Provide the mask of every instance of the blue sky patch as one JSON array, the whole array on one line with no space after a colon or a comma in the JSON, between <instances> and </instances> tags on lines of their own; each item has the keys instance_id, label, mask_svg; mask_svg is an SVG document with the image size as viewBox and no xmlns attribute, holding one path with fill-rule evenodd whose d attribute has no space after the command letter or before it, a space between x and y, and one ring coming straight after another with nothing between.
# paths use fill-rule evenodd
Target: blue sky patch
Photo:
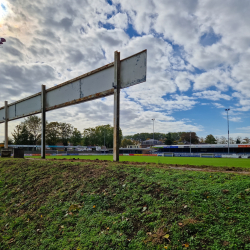
<instances>
[{"instance_id":1,"label":"blue sky patch","mask_svg":"<svg viewBox=\"0 0 250 250\"><path fill-rule=\"evenodd\" d=\"M107 23L105 23L105 24L100 21L98 23L100 28L101 27L102 27L106 29L110 30L115 28L114 25Z\"/></svg>"},{"instance_id":2,"label":"blue sky patch","mask_svg":"<svg viewBox=\"0 0 250 250\"><path fill-rule=\"evenodd\" d=\"M2 2L1 4L1 8L5 11L6 11L6 8L4 4Z\"/></svg>"},{"instance_id":3,"label":"blue sky patch","mask_svg":"<svg viewBox=\"0 0 250 250\"><path fill-rule=\"evenodd\" d=\"M107 2L109 5L113 5L113 4L111 0L107 0Z\"/></svg>"},{"instance_id":4,"label":"blue sky patch","mask_svg":"<svg viewBox=\"0 0 250 250\"><path fill-rule=\"evenodd\" d=\"M215 44L220 41L221 37L221 35L217 34L214 33L213 29L211 29L210 32L204 33L200 38L200 44L204 46L204 47L213 45L214 44Z\"/></svg>"},{"instance_id":5,"label":"blue sky patch","mask_svg":"<svg viewBox=\"0 0 250 250\"><path fill-rule=\"evenodd\" d=\"M134 26L130 23L128 23L128 27L125 31L129 36L130 38L135 37L142 36L132 27Z\"/></svg>"},{"instance_id":6,"label":"blue sky patch","mask_svg":"<svg viewBox=\"0 0 250 250\"><path fill-rule=\"evenodd\" d=\"M195 71L191 73L196 74L202 74L206 72L207 71L194 67Z\"/></svg>"}]
</instances>

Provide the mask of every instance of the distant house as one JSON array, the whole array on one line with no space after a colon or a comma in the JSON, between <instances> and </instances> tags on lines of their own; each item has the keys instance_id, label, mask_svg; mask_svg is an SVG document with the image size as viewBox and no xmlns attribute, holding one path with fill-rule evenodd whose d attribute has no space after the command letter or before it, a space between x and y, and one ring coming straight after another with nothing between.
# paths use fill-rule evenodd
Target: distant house
<instances>
[{"instance_id":1,"label":"distant house","mask_svg":"<svg viewBox=\"0 0 250 250\"><path fill-rule=\"evenodd\" d=\"M162 145L162 142L158 140L150 139L149 140L143 141L141 145L142 148L145 148L157 145Z\"/></svg>"}]
</instances>

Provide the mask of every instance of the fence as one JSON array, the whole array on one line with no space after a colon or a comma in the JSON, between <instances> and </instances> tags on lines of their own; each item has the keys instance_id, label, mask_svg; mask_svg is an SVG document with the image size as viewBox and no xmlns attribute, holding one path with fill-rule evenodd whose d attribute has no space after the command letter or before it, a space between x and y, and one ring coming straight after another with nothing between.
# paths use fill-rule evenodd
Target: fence
<instances>
[{"instance_id":1,"label":"fence","mask_svg":"<svg viewBox=\"0 0 250 250\"><path fill-rule=\"evenodd\" d=\"M46 156L84 156L84 155L88 156L93 155L98 156L109 155L113 155L110 153L64 153L60 154L56 153L46 153ZM220 154L214 154L214 157L212 158L235 158L250 159L250 154L234 154L230 155ZM165 157L169 157L169 155L157 154L119 154L119 156L150 156ZM182 153L184 154L179 153L175 153L174 152L173 157L201 157L201 154L194 154ZM39 152L38 154L25 153L24 156L40 156ZM1 152L0 154L1 156Z\"/></svg>"}]
</instances>

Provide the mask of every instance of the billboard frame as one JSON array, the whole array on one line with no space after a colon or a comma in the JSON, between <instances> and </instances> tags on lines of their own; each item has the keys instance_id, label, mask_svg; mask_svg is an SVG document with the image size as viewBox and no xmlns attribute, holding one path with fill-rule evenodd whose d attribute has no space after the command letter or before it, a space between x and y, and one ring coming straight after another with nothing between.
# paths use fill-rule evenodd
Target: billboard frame
<instances>
[{"instance_id":1,"label":"billboard frame","mask_svg":"<svg viewBox=\"0 0 250 250\"><path fill-rule=\"evenodd\" d=\"M146 81L147 63L147 50L144 50L121 60L120 59L120 52L116 51L114 53L114 62L108 64L99 68L55 86L48 89L47 90L45 85L41 85L41 92L35 94L17 101L9 104L5 100L5 106L0 108L0 123L5 123L5 148L8 149L8 122L14 120L41 113L42 120L41 143L41 158L45 159L45 144L46 122L46 112L68 106L100 98L114 94L114 120L113 143L113 161L119 161L119 136L120 114L120 90Z\"/></svg>"}]
</instances>

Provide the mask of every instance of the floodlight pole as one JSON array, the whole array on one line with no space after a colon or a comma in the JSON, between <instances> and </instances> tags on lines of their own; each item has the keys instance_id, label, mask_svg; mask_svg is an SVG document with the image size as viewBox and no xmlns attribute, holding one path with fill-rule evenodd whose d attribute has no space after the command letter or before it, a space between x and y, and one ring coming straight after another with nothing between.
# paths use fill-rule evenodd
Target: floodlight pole
<instances>
[{"instance_id":1,"label":"floodlight pole","mask_svg":"<svg viewBox=\"0 0 250 250\"><path fill-rule=\"evenodd\" d=\"M190 155L191 153L191 130L190 132Z\"/></svg>"},{"instance_id":2,"label":"floodlight pole","mask_svg":"<svg viewBox=\"0 0 250 250\"><path fill-rule=\"evenodd\" d=\"M105 146L105 129L104 131L104 148Z\"/></svg>"},{"instance_id":3,"label":"floodlight pole","mask_svg":"<svg viewBox=\"0 0 250 250\"><path fill-rule=\"evenodd\" d=\"M104 151L105 149L105 129L104 131ZM105 150L104 153L105 155Z\"/></svg>"},{"instance_id":4,"label":"floodlight pole","mask_svg":"<svg viewBox=\"0 0 250 250\"><path fill-rule=\"evenodd\" d=\"M154 124L155 118L151 119L153 120L153 139L154 141ZM154 143L155 142L153 142L153 143Z\"/></svg>"},{"instance_id":5,"label":"floodlight pole","mask_svg":"<svg viewBox=\"0 0 250 250\"><path fill-rule=\"evenodd\" d=\"M41 115L42 121L42 125L41 142L41 158L44 159L46 158L45 145L46 141L45 143L46 124L46 87L47 86L43 85L41 87L41 111L42 117Z\"/></svg>"},{"instance_id":6,"label":"floodlight pole","mask_svg":"<svg viewBox=\"0 0 250 250\"><path fill-rule=\"evenodd\" d=\"M115 162L119 161L119 128L120 108L120 52L116 51L114 53L114 122L113 141L113 161Z\"/></svg>"},{"instance_id":7,"label":"floodlight pole","mask_svg":"<svg viewBox=\"0 0 250 250\"><path fill-rule=\"evenodd\" d=\"M8 101L5 101L5 146L4 144L5 149L8 149L8 117L9 119L8 114Z\"/></svg>"},{"instance_id":8,"label":"floodlight pole","mask_svg":"<svg viewBox=\"0 0 250 250\"><path fill-rule=\"evenodd\" d=\"M229 125L228 112L230 109L225 109L226 112L227 110L227 116L228 130L228 155L229 153Z\"/></svg>"}]
</instances>

